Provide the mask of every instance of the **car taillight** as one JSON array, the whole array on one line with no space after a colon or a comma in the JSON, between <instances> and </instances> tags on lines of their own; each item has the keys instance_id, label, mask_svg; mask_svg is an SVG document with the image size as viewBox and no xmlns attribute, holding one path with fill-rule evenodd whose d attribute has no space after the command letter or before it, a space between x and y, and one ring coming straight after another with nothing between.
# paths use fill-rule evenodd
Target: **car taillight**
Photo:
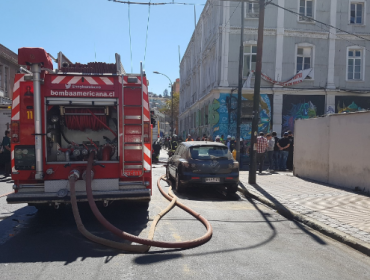
<instances>
[{"instance_id":1,"label":"car taillight","mask_svg":"<svg viewBox=\"0 0 370 280\"><path fill-rule=\"evenodd\" d=\"M19 141L19 121L13 121L11 124L11 138L13 143L18 143Z\"/></svg>"},{"instance_id":2,"label":"car taillight","mask_svg":"<svg viewBox=\"0 0 370 280\"><path fill-rule=\"evenodd\" d=\"M233 163L233 168L239 168L239 162L235 161Z\"/></svg>"},{"instance_id":3,"label":"car taillight","mask_svg":"<svg viewBox=\"0 0 370 280\"><path fill-rule=\"evenodd\" d=\"M200 180L200 177L191 177L192 180Z\"/></svg>"}]
</instances>

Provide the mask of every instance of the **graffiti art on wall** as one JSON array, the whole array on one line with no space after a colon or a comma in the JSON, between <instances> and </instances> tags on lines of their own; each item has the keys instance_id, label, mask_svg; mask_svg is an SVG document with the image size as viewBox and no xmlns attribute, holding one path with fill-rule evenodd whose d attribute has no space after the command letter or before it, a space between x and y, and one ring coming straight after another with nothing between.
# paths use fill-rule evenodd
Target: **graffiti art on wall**
<instances>
[{"instance_id":1,"label":"graffiti art on wall","mask_svg":"<svg viewBox=\"0 0 370 280\"><path fill-rule=\"evenodd\" d=\"M234 95L232 96L227 93L222 93L218 99L214 99L210 104L208 108L209 112L208 116L208 120L210 127L210 135L214 138L218 135L224 135L225 137L228 135L235 136L237 127L236 122L236 114L237 100ZM259 131L270 132L272 121L272 95L265 94L261 94L260 103L260 118ZM241 137L244 139L251 139L251 124L241 124ZM253 94L243 94L242 96L243 100L253 100Z\"/></svg>"},{"instance_id":2,"label":"graffiti art on wall","mask_svg":"<svg viewBox=\"0 0 370 280\"><path fill-rule=\"evenodd\" d=\"M313 118L319 116L324 115L325 109L325 96L319 95L283 95L283 103L282 126L282 134L290 129L294 133L294 121L297 119L304 119Z\"/></svg>"},{"instance_id":3,"label":"graffiti art on wall","mask_svg":"<svg viewBox=\"0 0 370 280\"><path fill-rule=\"evenodd\" d=\"M336 96L335 100L336 104L336 108L335 112L338 113L346 113L360 111L370 110L370 97L352 96Z\"/></svg>"}]
</instances>

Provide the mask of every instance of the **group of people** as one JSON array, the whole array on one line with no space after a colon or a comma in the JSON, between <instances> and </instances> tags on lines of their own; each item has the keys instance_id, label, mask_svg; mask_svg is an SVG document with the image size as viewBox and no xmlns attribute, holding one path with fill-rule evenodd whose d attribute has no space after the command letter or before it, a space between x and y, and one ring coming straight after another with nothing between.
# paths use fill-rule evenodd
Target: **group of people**
<instances>
[{"instance_id":1,"label":"group of people","mask_svg":"<svg viewBox=\"0 0 370 280\"><path fill-rule=\"evenodd\" d=\"M279 139L276 132L269 133L265 136L262 131L257 138L257 161L259 173L262 173L265 158L267 154L267 157L269 166L267 170L268 172L279 171L293 170L293 158L294 140L293 133L290 131L284 133L282 138Z\"/></svg>"},{"instance_id":2,"label":"group of people","mask_svg":"<svg viewBox=\"0 0 370 280\"><path fill-rule=\"evenodd\" d=\"M268 172L279 171L293 170L293 157L294 139L293 134L290 130L284 133L282 138L278 138L276 132L269 133L265 135L262 131L257 138L256 149L256 157L259 173L262 173L263 168L266 156L268 161ZM223 134L222 136L216 135L214 142L224 143L232 153L235 150L237 142L234 136L228 135L225 139ZM174 134L171 138L165 138L165 143L167 143L170 153L174 153L180 143L184 141ZM251 147L247 148L247 146L242 138L240 138L240 154L250 154ZM161 147L160 143L158 141L153 144L154 155L153 159L157 161ZM211 137L204 134L202 138L198 137L197 136L196 141L212 141ZM190 133L188 135L185 141L194 141Z\"/></svg>"}]
</instances>

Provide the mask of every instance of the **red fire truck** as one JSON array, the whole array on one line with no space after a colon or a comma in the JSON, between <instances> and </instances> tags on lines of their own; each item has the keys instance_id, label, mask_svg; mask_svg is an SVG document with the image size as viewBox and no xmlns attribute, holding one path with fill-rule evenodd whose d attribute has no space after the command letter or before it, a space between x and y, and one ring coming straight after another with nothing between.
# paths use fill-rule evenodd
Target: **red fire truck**
<instances>
[{"instance_id":1,"label":"red fire truck","mask_svg":"<svg viewBox=\"0 0 370 280\"><path fill-rule=\"evenodd\" d=\"M15 192L7 197L7 203L26 203L37 206L51 205L58 208L60 204L69 203L70 199L68 177L76 172L81 176L76 183L77 201L86 201L85 176L86 162L90 152L95 151L92 187L95 201L101 201L106 205L115 200L132 200L149 202L151 197L152 178L151 173L151 129L147 82L145 74L141 68L141 74L126 74L117 53L116 64L109 64L93 62L88 64L72 63L60 52L56 60L42 48L20 48L18 52L18 63L28 69L25 74L17 74L15 78L11 119L11 156L13 187ZM53 69L53 60L58 63L58 69Z\"/></svg>"}]
</instances>

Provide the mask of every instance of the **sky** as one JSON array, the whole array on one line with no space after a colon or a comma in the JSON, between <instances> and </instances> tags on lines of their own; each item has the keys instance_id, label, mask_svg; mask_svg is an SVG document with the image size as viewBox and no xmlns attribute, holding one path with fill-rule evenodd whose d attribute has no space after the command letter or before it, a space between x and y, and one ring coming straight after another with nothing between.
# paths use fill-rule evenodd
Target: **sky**
<instances>
[{"instance_id":1,"label":"sky","mask_svg":"<svg viewBox=\"0 0 370 280\"><path fill-rule=\"evenodd\" d=\"M20 47L41 47L55 57L60 50L73 62L85 63L95 61L95 54L98 62L114 63L115 53L119 53L126 72L131 73L130 41L129 34L128 5L102 0L0 0L0 10L2 26L0 37L0 43L16 53ZM181 59L185 51L194 30L194 5L164 5L164 6L150 6L150 14L145 66L147 77L149 81L149 91L160 94L169 86L168 78L152 73L156 71L165 74L174 82L179 76L179 57L178 46L180 46ZM140 73L140 62L144 60L145 45L148 17L148 5L131 5L130 5L132 51L132 64L134 73ZM178 2L204 4L207 0L196 0L186 1L182 0ZM197 21L203 9L204 5L196 5L196 11ZM172 0L154 0L151 2L172 2ZM149 0L137 0L144 2L149 2Z\"/></svg>"}]
</instances>

